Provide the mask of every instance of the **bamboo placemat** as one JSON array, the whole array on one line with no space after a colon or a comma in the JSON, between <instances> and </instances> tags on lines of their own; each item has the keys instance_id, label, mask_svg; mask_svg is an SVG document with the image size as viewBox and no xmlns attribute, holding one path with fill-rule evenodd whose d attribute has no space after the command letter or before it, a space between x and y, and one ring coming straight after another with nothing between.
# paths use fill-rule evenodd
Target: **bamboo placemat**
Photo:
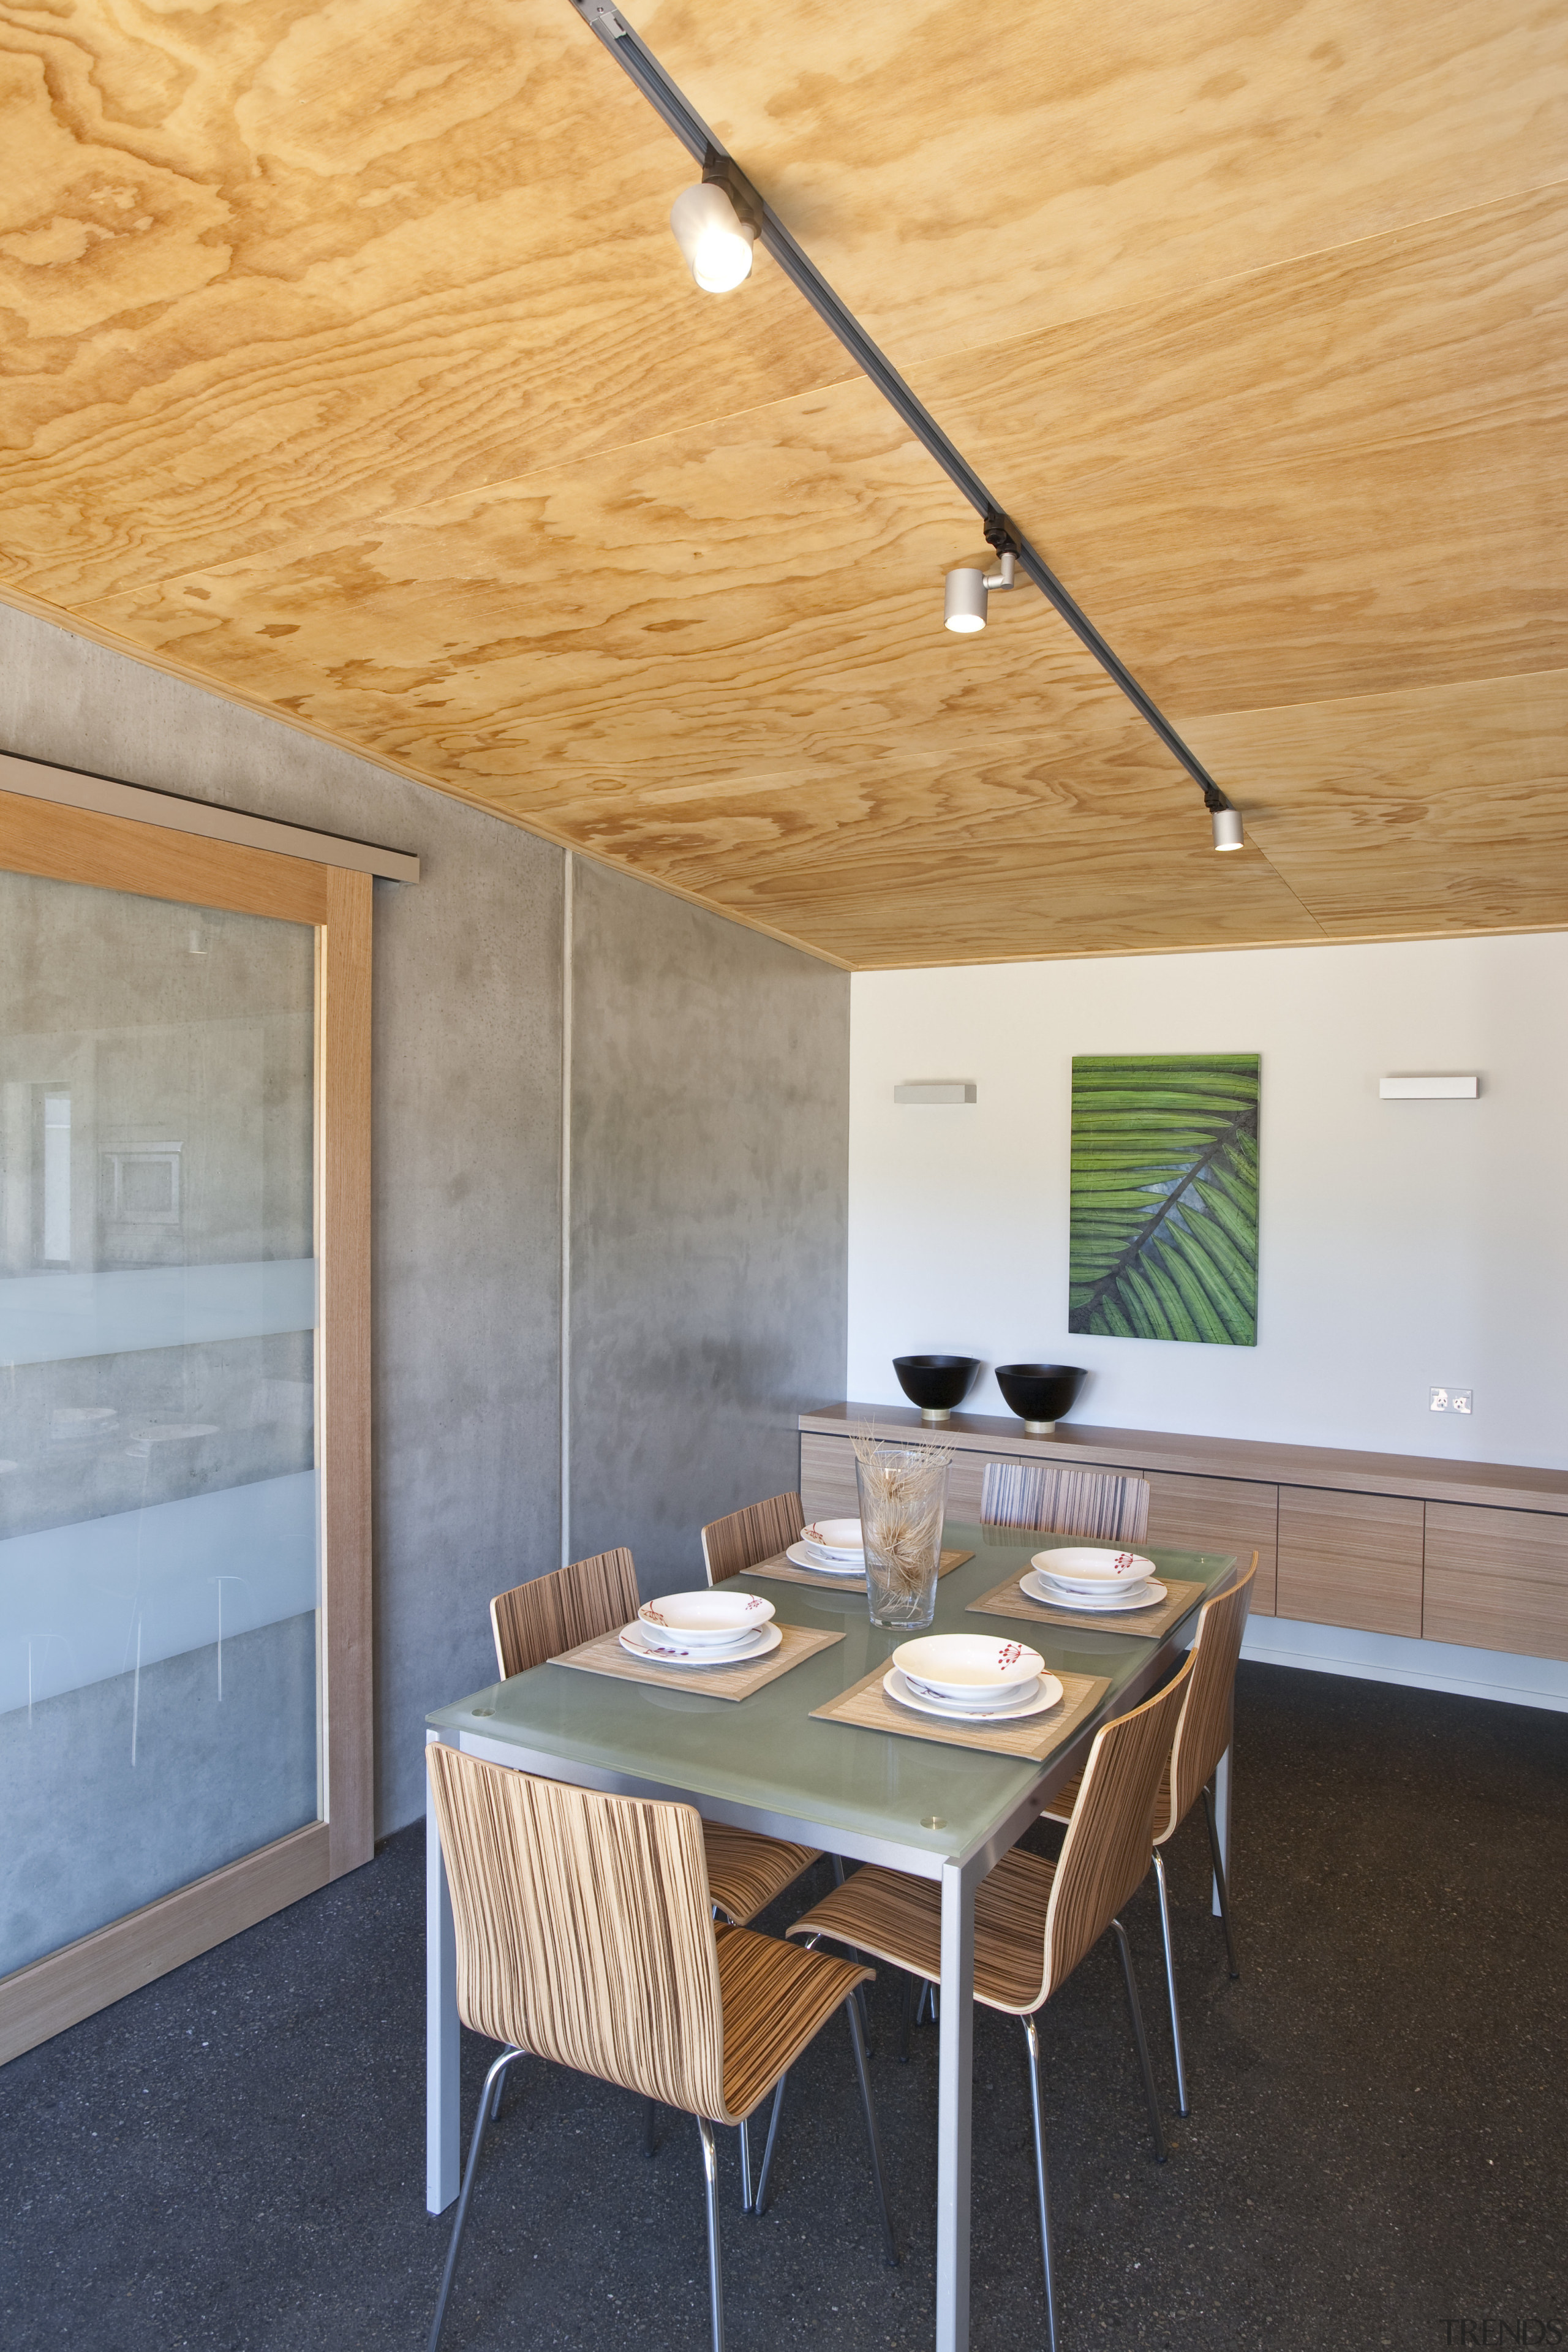
<instances>
[{"instance_id":1,"label":"bamboo placemat","mask_svg":"<svg viewBox=\"0 0 1568 2352\"><path fill-rule=\"evenodd\" d=\"M550 1663L592 1673L737 1701L746 1697L821 1650L843 1641L846 1635L781 1624L782 1645L763 1657L728 1667L669 1668L640 1660L620 1646L617 1630L607 1633L551 1659Z\"/></svg>"},{"instance_id":2,"label":"bamboo placemat","mask_svg":"<svg viewBox=\"0 0 1568 2352\"><path fill-rule=\"evenodd\" d=\"M1159 1637L1173 1627L1207 1589L1203 1583L1159 1579L1166 1586L1167 1599L1162 1603L1145 1610L1124 1612L1092 1612L1048 1606L1022 1592L1021 1575L1029 1571L1027 1567L968 1605L965 1613L985 1613L1033 1622L1042 1626L1058 1625L1135 1635L1143 1638Z\"/></svg>"},{"instance_id":3,"label":"bamboo placemat","mask_svg":"<svg viewBox=\"0 0 1568 2352\"><path fill-rule=\"evenodd\" d=\"M880 1685L888 1669L885 1663L831 1702L812 1711L814 1717L1026 1759L1042 1763L1095 1707L1110 1685L1108 1678L1058 1671L1064 1696L1056 1706L1011 1725L984 1727L925 1715L889 1700Z\"/></svg>"},{"instance_id":4,"label":"bamboo placemat","mask_svg":"<svg viewBox=\"0 0 1568 2352\"><path fill-rule=\"evenodd\" d=\"M818 1589L833 1589L864 1593L867 1590L865 1575L848 1576L817 1573L802 1569L781 1553L743 1570L749 1576L795 1583ZM954 1550L942 1552L938 1570L939 1578L945 1576L974 1556L972 1551Z\"/></svg>"}]
</instances>

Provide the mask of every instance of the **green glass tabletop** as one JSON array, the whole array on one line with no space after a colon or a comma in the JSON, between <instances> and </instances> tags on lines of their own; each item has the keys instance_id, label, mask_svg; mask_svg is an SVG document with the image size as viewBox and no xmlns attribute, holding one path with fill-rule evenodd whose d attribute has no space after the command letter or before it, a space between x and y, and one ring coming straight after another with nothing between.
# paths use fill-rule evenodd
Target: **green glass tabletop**
<instances>
[{"instance_id":1,"label":"green glass tabletop","mask_svg":"<svg viewBox=\"0 0 1568 2352\"><path fill-rule=\"evenodd\" d=\"M735 1584L770 1598L781 1622L846 1635L740 1703L545 1664L428 1715L431 1729L521 1748L567 1766L581 1765L722 1801L944 1855L963 1854L1004 1817L1041 1768L1037 1764L811 1718L811 1711L889 1660L904 1635L870 1626L865 1594L741 1577ZM1042 1538L1022 1531L1010 1542L993 1528L949 1521L943 1545L975 1556L940 1580L933 1633L994 1631L1007 1620L965 1615L965 1606L1022 1567ZM1191 1638L1191 1613L1160 1641L1105 1630L1032 1625L1029 1639L1051 1667L1108 1677L1111 1703L1162 1646ZM1161 1575L1214 1587L1234 1566L1233 1555L1182 1552L1147 1548Z\"/></svg>"}]
</instances>

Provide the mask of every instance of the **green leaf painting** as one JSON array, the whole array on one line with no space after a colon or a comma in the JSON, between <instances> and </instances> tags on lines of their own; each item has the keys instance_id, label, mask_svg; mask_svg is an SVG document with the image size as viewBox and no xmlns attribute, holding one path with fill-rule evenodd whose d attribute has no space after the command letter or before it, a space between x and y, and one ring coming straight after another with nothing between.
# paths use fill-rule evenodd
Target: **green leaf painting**
<instances>
[{"instance_id":1,"label":"green leaf painting","mask_svg":"<svg viewBox=\"0 0 1568 2352\"><path fill-rule=\"evenodd\" d=\"M1072 1062L1069 1332L1248 1347L1257 1342L1259 1057L1255 1054L1191 1056L1081 1056Z\"/></svg>"}]
</instances>

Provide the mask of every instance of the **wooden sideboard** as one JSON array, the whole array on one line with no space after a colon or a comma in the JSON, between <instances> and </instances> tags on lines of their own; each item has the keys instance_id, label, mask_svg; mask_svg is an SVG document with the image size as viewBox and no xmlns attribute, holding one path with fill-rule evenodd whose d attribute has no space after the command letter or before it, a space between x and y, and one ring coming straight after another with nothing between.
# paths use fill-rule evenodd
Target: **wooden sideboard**
<instances>
[{"instance_id":1,"label":"wooden sideboard","mask_svg":"<svg viewBox=\"0 0 1568 2352\"><path fill-rule=\"evenodd\" d=\"M859 1427L942 1444L954 1451L948 1505L955 1516L977 1517L986 1462L1045 1462L1137 1473L1151 1484L1151 1543L1260 1555L1252 1612L1541 1657L1568 1658L1568 1474L1529 1468L1059 1423L1053 1438L1030 1438L1016 1420L959 1412L941 1427L926 1426L913 1408L842 1403L800 1415L800 1496L809 1516L855 1515L858 1506L851 1433Z\"/></svg>"}]
</instances>

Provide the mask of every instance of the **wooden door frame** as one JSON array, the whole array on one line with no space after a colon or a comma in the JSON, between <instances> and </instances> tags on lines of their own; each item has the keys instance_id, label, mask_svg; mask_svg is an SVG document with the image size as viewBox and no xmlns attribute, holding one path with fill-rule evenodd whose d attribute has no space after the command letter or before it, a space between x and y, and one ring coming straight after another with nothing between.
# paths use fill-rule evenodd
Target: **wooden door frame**
<instances>
[{"instance_id":1,"label":"wooden door frame","mask_svg":"<svg viewBox=\"0 0 1568 2352\"><path fill-rule=\"evenodd\" d=\"M319 1271L316 1418L321 1553L321 1818L0 1979L1 2063L370 1859L374 1849L374 1693L372 1640L371 1249L372 874L0 791L0 869L313 926L317 943L314 1169L315 1236Z\"/></svg>"}]
</instances>

